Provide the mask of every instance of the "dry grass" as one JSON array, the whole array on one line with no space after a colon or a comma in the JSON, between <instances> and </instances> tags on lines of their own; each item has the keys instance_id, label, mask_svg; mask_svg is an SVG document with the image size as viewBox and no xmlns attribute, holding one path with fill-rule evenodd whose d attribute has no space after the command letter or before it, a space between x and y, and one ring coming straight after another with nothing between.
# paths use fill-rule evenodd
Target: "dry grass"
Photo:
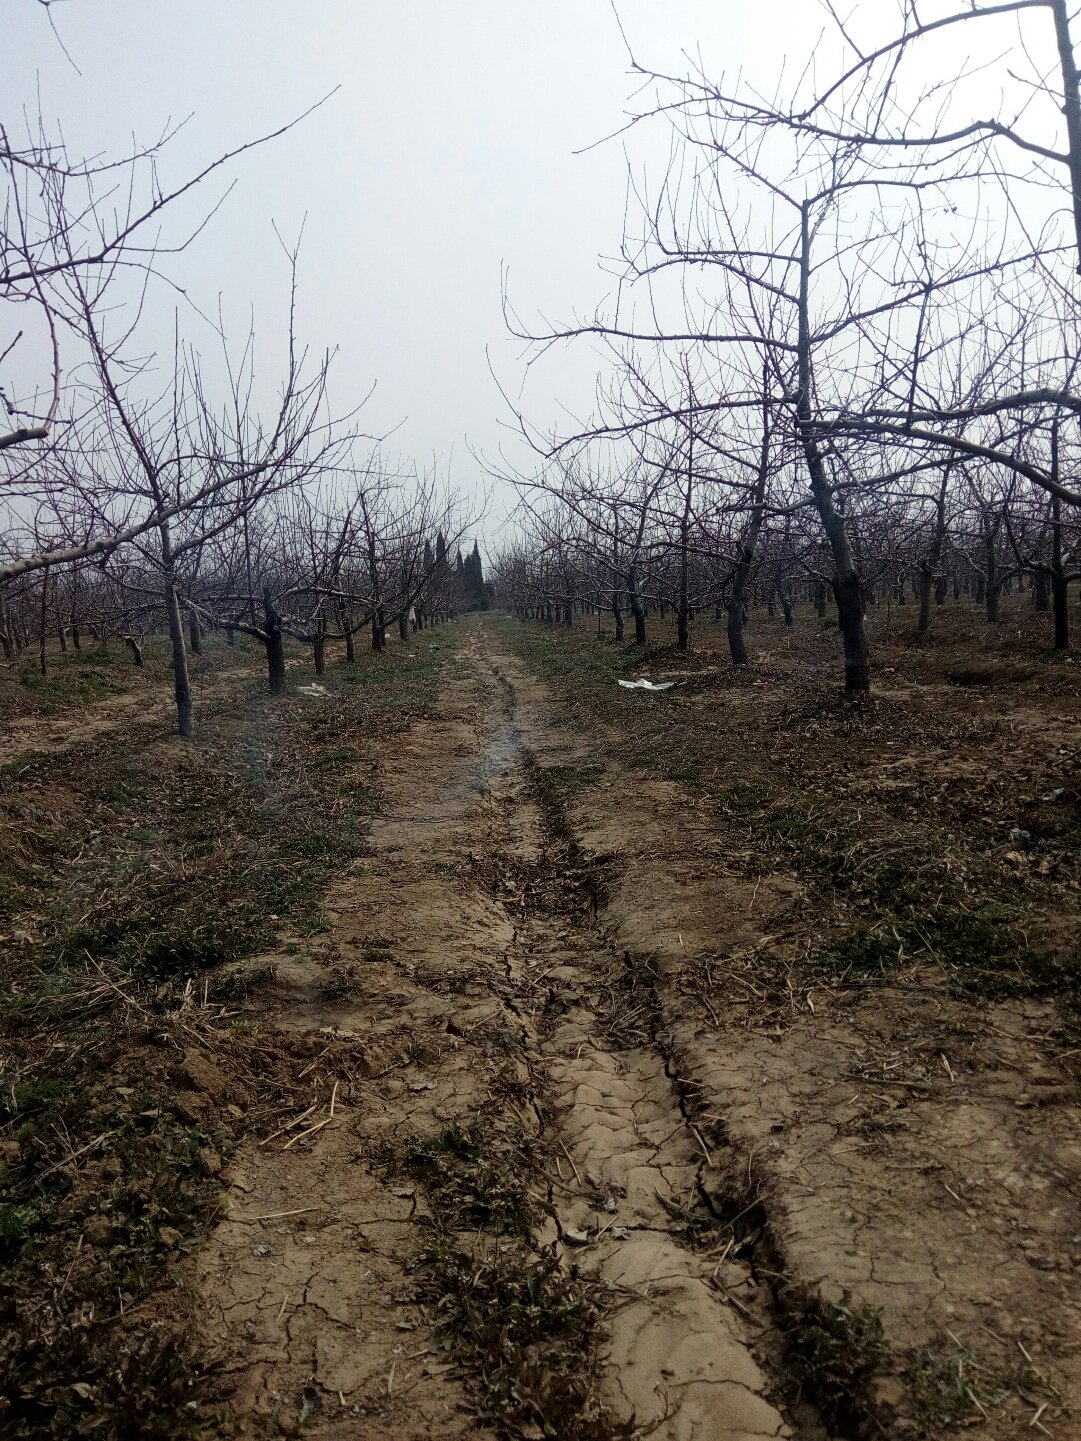
<instances>
[{"instance_id":1,"label":"dry grass","mask_svg":"<svg viewBox=\"0 0 1081 1441\"><path fill-rule=\"evenodd\" d=\"M631 1434L633 1427L618 1425L598 1395L597 1382L603 1359L604 1317L611 1300L604 1287L561 1260L554 1248L537 1244L535 1230L551 1209L541 1141L524 1136L512 1122L477 1121L447 1127L436 1136L414 1136L383 1153L382 1160L390 1175L407 1175L423 1187L432 1217L432 1239L418 1260L419 1298L432 1309L443 1345L457 1362L478 1416L507 1441L534 1441L548 1437L566 1441L608 1441Z\"/></svg>"},{"instance_id":2,"label":"dry grass","mask_svg":"<svg viewBox=\"0 0 1081 1441\"><path fill-rule=\"evenodd\" d=\"M778 870L795 872L810 890L809 923L797 943L788 937L783 976L769 947L753 961L765 984L843 983L882 976L907 957L937 968L950 990L977 1000L1027 994L1060 997L1069 1016L1081 1002L1081 960L1077 945L1081 875L1081 791L1075 783L1079 749L1071 729L1081 717L1081 673L1048 650L1045 619L1015 605L1004 625L990 629L971 608L960 604L936 616L932 642L914 646L914 616L878 613L870 620L877 664L876 693L862 705L848 703L840 690L838 639L806 614L792 633L758 615L748 631L757 658L740 673L728 664L723 627L707 619L696 622L690 657L674 651L660 622L651 622L657 643L643 649L598 637L589 619L570 630L503 621L501 635L553 687L568 725L594 732L601 716L617 766L651 773L708 800L732 838L731 856L752 878ZM677 689L660 695L618 692L614 680L630 673L678 679ZM995 685L952 684L965 665Z\"/></svg>"}]
</instances>

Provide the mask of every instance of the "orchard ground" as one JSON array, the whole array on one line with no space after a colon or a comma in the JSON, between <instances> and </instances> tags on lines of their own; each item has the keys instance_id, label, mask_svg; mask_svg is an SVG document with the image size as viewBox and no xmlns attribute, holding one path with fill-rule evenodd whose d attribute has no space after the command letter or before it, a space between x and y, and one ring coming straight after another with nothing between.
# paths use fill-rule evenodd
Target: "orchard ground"
<instances>
[{"instance_id":1,"label":"orchard ground","mask_svg":"<svg viewBox=\"0 0 1081 1441\"><path fill-rule=\"evenodd\" d=\"M1081 1435L1081 1180L1078 666L1047 651L1046 621L1015 597L995 628L964 604L943 608L929 644L914 645L914 606L874 614L875 694L859 706L843 699L836 630L801 612L794 630L756 613L745 671L727 665L723 624L699 618L686 656L653 617L646 649L612 643L602 615L565 629L477 615L328 670L318 694L298 653L284 698L266 695L258 654L211 640L196 664L197 739L170 735L168 672L152 645L138 676L121 650L52 656L45 684L12 671L0 683L0 935L6 983L0 1011L0 1435L35 1436L728 1437ZM617 687L640 674L677 684L657 695Z\"/></svg>"}]
</instances>

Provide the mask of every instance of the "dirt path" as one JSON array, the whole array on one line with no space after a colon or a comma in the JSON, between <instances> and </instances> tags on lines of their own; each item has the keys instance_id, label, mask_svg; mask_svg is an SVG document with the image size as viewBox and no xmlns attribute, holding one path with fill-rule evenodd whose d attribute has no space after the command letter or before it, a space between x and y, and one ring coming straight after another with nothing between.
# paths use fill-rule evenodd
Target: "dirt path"
<instances>
[{"instance_id":1,"label":"dirt path","mask_svg":"<svg viewBox=\"0 0 1081 1441\"><path fill-rule=\"evenodd\" d=\"M463 653L465 676L443 721L425 729L384 765L385 816L375 827L370 861L345 878L332 897L325 940L274 954L275 980L250 1004L264 1022L303 1028L320 1044L357 1036L354 1071L319 1131L282 1150L296 1130L239 1158L231 1173L230 1216L190 1264L187 1277L220 1360L220 1403L238 1415L263 1414L287 1434L303 1420L306 1434L339 1437L358 1416L377 1420L381 1437L477 1435L460 1376L438 1344L432 1308L418 1305L411 1267L426 1245L426 1188L387 1172L381 1158L419 1136L430 1140L497 1107L501 1122L544 1156L527 1178L543 1221L536 1245L551 1244L567 1269L582 1271L606 1298L608 1346L598 1385L614 1421L649 1427L658 1438L766 1437L791 1435L749 1344L747 1318L725 1300L716 1277L721 1246L697 1245L693 1234L703 1170L712 1163L651 1034L652 1018L626 997L626 967L598 931L590 859L579 854L537 779L551 726L540 699L519 693L513 662L472 644Z\"/></svg>"},{"instance_id":2,"label":"dirt path","mask_svg":"<svg viewBox=\"0 0 1081 1441\"><path fill-rule=\"evenodd\" d=\"M621 780L595 736L570 733L540 685L478 625L462 641L460 677L431 721L380 762L384 806L366 861L344 873L328 898L326 935L290 941L246 967L260 983L246 1004L248 1016L337 1061L339 1081L320 1107L282 1116L282 1133L244 1151L230 1168L227 1216L180 1277L216 1361L216 1434L258 1416L271 1434L446 1438L499 1433L502 1399L515 1396L513 1436L572 1435L545 1428L552 1381L509 1363L452 1338L463 1292L497 1314L503 1302L490 1280L552 1256L603 1312L603 1358L582 1352L573 1415L598 1421L572 1434L706 1438L940 1435L976 1402L989 1436L1008 1437L1035 1415L1035 1432L1067 1438L1079 1331L1068 1194L1079 1178L1081 1127L1039 1051L1043 1010L995 1008L995 1042L979 1052L963 1037L973 1014L940 997L767 1000L746 962L798 915L804 892L792 876L748 876L726 862L723 832L678 787ZM919 1363L930 1410L914 1421L912 1393L899 1385L902 1360ZM886 1334L871 1327L869 1306L881 1310Z\"/></svg>"}]
</instances>

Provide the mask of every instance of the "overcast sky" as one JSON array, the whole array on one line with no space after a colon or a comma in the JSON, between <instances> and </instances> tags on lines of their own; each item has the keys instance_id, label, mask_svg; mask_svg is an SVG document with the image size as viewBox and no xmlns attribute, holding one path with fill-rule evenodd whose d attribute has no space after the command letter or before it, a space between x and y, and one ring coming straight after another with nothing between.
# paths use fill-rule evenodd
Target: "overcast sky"
<instances>
[{"instance_id":1,"label":"overcast sky","mask_svg":"<svg viewBox=\"0 0 1081 1441\"><path fill-rule=\"evenodd\" d=\"M292 133L235 164L236 188L192 251L166 266L201 306L214 312L221 295L230 331L242 336L253 306L262 337L280 337L287 273L271 222L292 238L307 217L301 260L301 331L311 347L338 346L333 395L343 410L377 381L366 422L379 432L404 420L393 447L420 460L454 453L456 479L467 486L476 470L465 443L491 455L499 445L503 410L485 355L512 386L518 384L517 344L507 339L500 303L500 267L508 268L512 298L525 317L591 312L609 285L596 259L618 250L627 170L622 140L575 155L619 126L634 82L610 0L55 0L49 10L32 0L9 0L0 74L8 125L19 107L61 126L72 153L116 153L191 115L162 169L166 185L237 143L277 127L338 86L333 99ZM777 66L775 40L782 29L796 45L814 7L797 0L619 0L619 17L641 58L656 66L679 65L679 51L700 49L717 71L745 65L767 77ZM212 337L193 314L181 322L197 345L213 346ZM528 398L539 420L554 412L551 388Z\"/></svg>"},{"instance_id":2,"label":"overcast sky","mask_svg":"<svg viewBox=\"0 0 1081 1441\"><path fill-rule=\"evenodd\" d=\"M392 448L419 461L454 455L454 479L467 488L479 471L466 447L494 456L507 418L486 357L513 391L520 381L519 345L507 337L499 298L502 266L520 315L564 320L593 311L612 283L597 262L619 250L628 164L622 139L576 154L619 127L635 84L611 0L52 0L8 0L0 79L7 125L22 109L62 128L72 154L117 153L191 115L163 163L163 184L175 183L222 151L276 128L337 87L332 99L291 133L235 162L235 189L204 235L166 268L211 313L221 299L229 331L242 340L252 310L265 345L281 339L288 271L271 225L293 238L307 219L301 258L300 333L312 348L338 347L332 394L342 411L378 384L364 417L373 432L399 428ZM686 69L680 52L700 52L711 77L739 72L773 94L785 52L790 77L801 69L821 28L821 10L809 0L616 0L620 21L640 60L656 68ZM526 409L539 425L556 415L556 399L580 402L593 361L581 351L526 389ZM662 168L668 138L656 128L636 131L628 142L634 165ZM213 348L213 333L191 312L181 323L197 346ZM174 298L162 295L161 344L169 349ZM203 210L225 187L213 181L196 202Z\"/></svg>"}]
</instances>

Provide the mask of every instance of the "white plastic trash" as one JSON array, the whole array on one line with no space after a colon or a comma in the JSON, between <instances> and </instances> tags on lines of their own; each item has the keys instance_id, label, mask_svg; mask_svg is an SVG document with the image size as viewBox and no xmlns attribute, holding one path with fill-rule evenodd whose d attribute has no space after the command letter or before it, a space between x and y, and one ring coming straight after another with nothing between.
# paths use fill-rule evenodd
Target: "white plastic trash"
<instances>
[{"instance_id":1,"label":"white plastic trash","mask_svg":"<svg viewBox=\"0 0 1081 1441\"><path fill-rule=\"evenodd\" d=\"M675 682L654 683L643 677L633 681L618 679L618 686L629 689L638 689L652 691L666 691L674 686Z\"/></svg>"}]
</instances>

